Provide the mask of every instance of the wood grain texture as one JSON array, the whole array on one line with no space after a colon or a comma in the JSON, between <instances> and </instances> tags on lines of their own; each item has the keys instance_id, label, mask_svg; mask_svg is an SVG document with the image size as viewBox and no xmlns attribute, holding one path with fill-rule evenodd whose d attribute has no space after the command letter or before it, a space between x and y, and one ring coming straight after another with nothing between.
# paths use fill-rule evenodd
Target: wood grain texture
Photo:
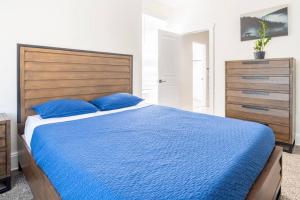
<instances>
[{"instance_id":1,"label":"wood grain texture","mask_svg":"<svg viewBox=\"0 0 300 200\"><path fill-rule=\"evenodd\" d=\"M0 138L1 138L5 137L6 133L6 126L4 125L0 125Z\"/></svg>"},{"instance_id":2,"label":"wood grain texture","mask_svg":"<svg viewBox=\"0 0 300 200\"><path fill-rule=\"evenodd\" d=\"M289 110L289 101L287 100L281 100L267 99L256 97L258 98L252 97L242 97L228 96L226 99L228 103L234 104L253 105L266 107L273 108L277 108L285 110Z\"/></svg>"},{"instance_id":3,"label":"wood grain texture","mask_svg":"<svg viewBox=\"0 0 300 200\"><path fill-rule=\"evenodd\" d=\"M91 100L94 98L118 92L123 92L132 93L132 55L127 55L77 50L41 47L37 47L28 45L19 45L18 49L19 53L19 65L18 69L19 79L19 102L18 123L24 123L28 115L34 114L32 106L52 99L65 98L77 98L87 100Z\"/></svg>"},{"instance_id":4,"label":"wood grain texture","mask_svg":"<svg viewBox=\"0 0 300 200\"><path fill-rule=\"evenodd\" d=\"M277 146L278 147L275 147L268 161L260 175L257 179L255 183L252 187L252 188L248 194L247 200L274 200L278 198L278 194L281 188L282 172L282 148Z\"/></svg>"},{"instance_id":5,"label":"wood grain texture","mask_svg":"<svg viewBox=\"0 0 300 200\"><path fill-rule=\"evenodd\" d=\"M257 83L227 83L226 86L229 89L248 89L261 90L278 91L284 91L282 92L288 91L290 90L289 85L290 84L275 84Z\"/></svg>"},{"instance_id":6,"label":"wood grain texture","mask_svg":"<svg viewBox=\"0 0 300 200\"><path fill-rule=\"evenodd\" d=\"M26 81L25 84L25 89L32 90L44 89L59 88L63 88L82 87L103 86L119 86L130 85L130 80L129 78L127 79L100 79L74 80L48 80Z\"/></svg>"},{"instance_id":7,"label":"wood grain texture","mask_svg":"<svg viewBox=\"0 0 300 200\"><path fill-rule=\"evenodd\" d=\"M252 113L256 115L258 114L271 116L272 117L278 117L287 118L288 121L289 119L289 112L288 110L284 110L278 109L270 108L263 106L256 106L241 104L227 104L227 110L230 111L235 111L249 113L249 115Z\"/></svg>"},{"instance_id":8,"label":"wood grain texture","mask_svg":"<svg viewBox=\"0 0 300 200\"><path fill-rule=\"evenodd\" d=\"M228 65L228 69L241 69L249 68L253 69L253 68L272 67L276 67L274 68L281 67L289 67L290 63L289 62L290 59L294 59L292 58L271 58L273 59L268 59L250 60L237 60L227 61L231 63L229 67Z\"/></svg>"},{"instance_id":9,"label":"wood grain texture","mask_svg":"<svg viewBox=\"0 0 300 200\"><path fill-rule=\"evenodd\" d=\"M34 62L26 62L25 65L25 70L28 71L33 71L58 72L64 72L62 71L69 72L93 72L98 71L105 72L103 71L110 72L127 72L131 71L129 65L123 65L125 66L119 65L115 65L117 66L112 65L102 64L94 64L92 65L88 64L84 64L64 63L54 63Z\"/></svg>"},{"instance_id":10,"label":"wood grain texture","mask_svg":"<svg viewBox=\"0 0 300 200\"><path fill-rule=\"evenodd\" d=\"M291 58L285 58L281 59L252 60L238 61L226 61L226 116L236 118L259 122L268 125L273 129L277 141L292 145L295 140L295 90L295 73L295 59Z\"/></svg>"},{"instance_id":11,"label":"wood grain texture","mask_svg":"<svg viewBox=\"0 0 300 200\"><path fill-rule=\"evenodd\" d=\"M289 118L285 117L278 117L270 115L261 114L259 113L255 113L245 112L237 110L227 110L226 112L226 116L228 117L241 119L244 120L257 122L263 124L275 124L279 125L288 126L290 125L289 120Z\"/></svg>"},{"instance_id":12,"label":"wood grain texture","mask_svg":"<svg viewBox=\"0 0 300 200\"><path fill-rule=\"evenodd\" d=\"M289 60L293 58L280 59L282 58L276 58L278 59L273 59L255 60L242 60L230 61L231 64L228 67L228 69L235 69L244 68L242 69L249 68L251 69L256 68L270 67L275 68L285 68L290 66Z\"/></svg>"},{"instance_id":13,"label":"wood grain texture","mask_svg":"<svg viewBox=\"0 0 300 200\"><path fill-rule=\"evenodd\" d=\"M0 189L0 193L6 191L10 190L11 186L11 177L10 179L11 173L11 138L10 140L11 134L11 123L9 117L4 113L0 113L0 183L5 185L4 189Z\"/></svg>"},{"instance_id":14,"label":"wood grain texture","mask_svg":"<svg viewBox=\"0 0 300 200\"><path fill-rule=\"evenodd\" d=\"M243 68L231 69L227 71L228 75L238 75L251 76L255 76L255 77L267 75L272 76L279 75L277 76L282 76L289 75L289 68L277 68L263 67L261 68Z\"/></svg>"},{"instance_id":15,"label":"wood grain texture","mask_svg":"<svg viewBox=\"0 0 300 200\"><path fill-rule=\"evenodd\" d=\"M288 76L283 77L269 76L248 76L243 75L239 76L228 76L227 79L227 83L243 83L260 84L284 84L289 85L289 80L290 80Z\"/></svg>"},{"instance_id":16,"label":"wood grain texture","mask_svg":"<svg viewBox=\"0 0 300 200\"><path fill-rule=\"evenodd\" d=\"M61 52L55 52L51 51L45 52L29 50L25 52L25 59L24 57L25 62L35 62L58 63L62 63L83 64L93 64L97 65L101 64L108 65L130 65L130 60L129 58L119 57L121 58L115 57L107 57L103 55L83 55L85 54L81 55L78 54L76 55L68 53L68 54Z\"/></svg>"}]
</instances>

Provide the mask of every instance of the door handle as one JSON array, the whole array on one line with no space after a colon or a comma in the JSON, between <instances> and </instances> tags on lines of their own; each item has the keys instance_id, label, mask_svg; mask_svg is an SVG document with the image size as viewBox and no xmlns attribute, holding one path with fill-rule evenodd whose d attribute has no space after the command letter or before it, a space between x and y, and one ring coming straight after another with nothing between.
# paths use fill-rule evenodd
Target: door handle
<instances>
[{"instance_id":1,"label":"door handle","mask_svg":"<svg viewBox=\"0 0 300 200\"><path fill-rule=\"evenodd\" d=\"M161 79L160 78L158 82L161 83L168 82L166 81L165 81Z\"/></svg>"}]
</instances>

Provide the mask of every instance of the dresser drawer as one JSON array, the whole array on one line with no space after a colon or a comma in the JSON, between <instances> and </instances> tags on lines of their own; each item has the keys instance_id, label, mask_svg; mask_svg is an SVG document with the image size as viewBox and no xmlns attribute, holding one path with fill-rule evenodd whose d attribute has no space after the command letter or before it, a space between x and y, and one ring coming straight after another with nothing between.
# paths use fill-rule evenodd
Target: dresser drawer
<instances>
[{"instance_id":1,"label":"dresser drawer","mask_svg":"<svg viewBox=\"0 0 300 200\"><path fill-rule=\"evenodd\" d=\"M280 132L273 132L275 133L275 137L277 141L288 143L290 142L290 135L289 134L285 134Z\"/></svg>"},{"instance_id":2,"label":"dresser drawer","mask_svg":"<svg viewBox=\"0 0 300 200\"><path fill-rule=\"evenodd\" d=\"M264 91L250 90L227 90L227 96L239 97L243 97L261 99L276 100L289 101L289 94L287 93L281 93Z\"/></svg>"},{"instance_id":3,"label":"dresser drawer","mask_svg":"<svg viewBox=\"0 0 300 200\"><path fill-rule=\"evenodd\" d=\"M7 126L4 125L0 125L0 138L3 137L5 137L6 133L6 128L5 127Z\"/></svg>"},{"instance_id":4,"label":"dresser drawer","mask_svg":"<svg viewBox=\"0 0 300 200\"><path fill-rule=\"evenodd\" d=\"M290 69L288 68L271 68L268 67L264 68L237 68L229 69L227 67L227 75L231 76L234 75L245 76L245 77L249 76L253 76L258 79L259 76L272 76L276 75L281 76L285 75L286 76L290 74Z\"/></svg>"},{"instance_id":5,"label":"dresser drawer","mask_svg":"<svg viewBox=\"0 0 300 200\"><path fill-rule=\"evenodd\" d=\"M6 163L7 165L6 160L6 152L0 152L0 177L6 175Z\"/></svg>"},{"instance_id":6,"label":"dresser drawer","mask_svg":"<svg viewBox=\"0 0 300 200\"><path fill-rule=\"evenodd\" d=\"M237 76L228 76L226 82L226 86L227 88L240 89L247 89L268 90L277 90L283 91L281 90L287 91L291 88L289 88L289 84L290 78L287 76L280 77L270 76L255 76L243 75L239 75Z\"/></svg>"},{"instance_id":7,"label":"dresser drawer","mask_svg":"<svg viewBox=\"0 0 300 200\"><path fill-rule=\"evenodd\" d=\"M2 137L1 139L0 137L0 148L7 146L6 145L6 138Z\"/></svg>"},{"instance_id":8,"label":"dresser drawer","mask_svg":"<svg viewBox=\"0 0 300 200\"><path fill-rule=\"evenodd\" d=\"M289 89L290 89L288 84L271 84L253 83L227 83L226 86L229 89L250 89L263 90L280 91L289 91Z\"/></svg>"},{"instance_id":9,"label":"dresser drawer","mask_svg":"<svg viewBox=\"0 0 300 200\"><path fill-rule=\"evenodd\" d=\"M269 127L272 128L272 129L275 134L276 139L282 141L287 142L289 141L290 131L289 126L283 126L271 124L268 124Z\"/></svg>"},{"instance_id":10,"label":"dresser drawer","mask_svg":"<svg viewBox=\"0 0 300 200\"><path fill-rule=\"evenodd\" d=\"M253 83L264 84L289 84L290 80L289 76L282 77L270 76L253 76L242 75L238 76L228 76L227 79L227 83L248 83L255 84Z\"/></svg>"},{"instance_id":11,"label":"dresser drawer","mask_svg":"<svg viewBox=\"0 0 300 200\"><path fill-rule=\"evenodd\" d=\"M261 106L244 105L232 104L228 104L227 107L228 110L237 110L237 111L253 113L258 114L268 115L276 117L284 117L288 118L289 116L289 112L288 110L274 109Z\"/></svg>"},{"instance_id":12,"label":"dresser drawer","mask_svg":"<svg viewBox=\"0 0 300 200\"><path fill-rule=\"evenodd\" d=\"M246 61L235 61L227 62L227 65L228 69L245 68L261 68L265 67L280 68L287 68L291 65L290 64L289 60L253 60L249 61L245 60Z\"/></svg>"},{"instance_id":13,"label":"dresser drawer","mask_svg":"<svg viewBox=\"0 0 300 200\"><path fill-rule=\"evenodd\" d=\"M273 124L280 125L284 125L288 126L289 124L289 111L285 110L269 108L261 106L246 105L232 104L227 104L226 115L226 116L234 118L238 118L248 120L255 121L263 123Z\"/></svg>"},{"instance_id":14,"label":"dresser drawer","mask_svg":"<svg viewBox=\"0 0 300 200\"><path fill-rule=\"evenodd\" d=\"M289 94L287 93L280 93L264 91L250 90L245 89L243 90L231 90L227 89L227 95L226 99L228 103L240 104L245 105L246 104L254 105L263 106L271 108L279 108L287 110L289 109Z\"/></svg>"}]
</instances>

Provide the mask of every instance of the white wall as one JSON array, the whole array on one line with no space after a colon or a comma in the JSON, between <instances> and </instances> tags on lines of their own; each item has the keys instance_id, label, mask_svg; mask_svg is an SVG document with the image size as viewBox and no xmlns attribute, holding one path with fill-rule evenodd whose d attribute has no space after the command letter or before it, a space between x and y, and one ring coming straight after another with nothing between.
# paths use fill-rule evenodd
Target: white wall
<instances>
[{"instance_id":1,"label":"white wall","mask_svg":"<svg viewBox=\"0 0 300 200\"><path fill-rule=\"evenodd\" d=\"M0 23L1 29L0 36L0 89L1 93L0 100L0 112L6 112L12 118L12 168L16 168L16 126L17 104L17 43L22 43L49 46L88 50L130 54L134 55L134 93L140 95L141 91L141 22L142 4L140 0L86 0L82 1L66 0L49 0L45 1L35 0L0 0Z\"/></svg>"},{"instance_id":2,"label":"white wall","mask_svg":"<svg viewBox=\"0 0 300 200\"><path fill-rule=\"evenodd\" d=\"M224 1L214 0L200 0L196 1L192 0L186 0L186 6L181 5L177 8L176 13L171 20L175 24L173 28L179 32L187 32L207 28L213 23L215 23L215 108L215 112L219 115L224 115L225 111L225 61L235 59L244 59L253 58L253 47L254 41L240 42L240 15L246 13L283 4L289 4L289 36L273 38L269 46L266 50L268 58L285 57L295 57L300 64L300 0L228 0ZM296 142L300 145L300 70L297 70L297 107L296 114L297 122L296 129L297 135Z\"/></svg>"}]
</instances>

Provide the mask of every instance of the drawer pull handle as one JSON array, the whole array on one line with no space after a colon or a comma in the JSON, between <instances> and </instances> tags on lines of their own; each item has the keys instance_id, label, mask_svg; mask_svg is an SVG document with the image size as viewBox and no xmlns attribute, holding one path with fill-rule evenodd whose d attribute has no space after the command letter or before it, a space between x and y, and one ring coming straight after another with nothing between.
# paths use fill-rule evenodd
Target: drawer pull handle
<instances>
[{"instance_id":1,"label":"drawer pull handle","mask_svg":"<svg viewBox=\"0 0 300 200\"><path fill-rule=\"evenodd\" d=\"M244 61L241 63L246 65L249 64L269 64L269 61Z\"/></svg>"},{"instance_id":2,"label":"drawer pull handle","mask_svg":"<svg viewBox=\"0 0 300 200\"><path fill-rule=\"evenodd\" d=\"M267 80L270 78L267 76L242 76L242 79L251 80Z\"/></svg>"},{"instance_id":3,"label":"drawer pull handle","mask_svg":"<svg viewBox=\"0 0 300 200\"><path fill-rule=\"evenodd\" d=\"M269 123L267 123L259 121L252 121L255 122L269 127Z\"/></svg>"},{"instance_id":4,"label":"drawer pull handle","mask_svg":"<svg viewBox=\"0 0 300 200\"><path fill-rule=\"evenodd\" d=\"M268 95L271 93L267 92L257 91L243 90L242 93L245 94L249 94L264 95Z\"/></svg>"},{"instance_id":5,"label":"drawer pull handle","mask_svg":"<svg viewBox=\"0 0 300 200\"><path fill-rule=\"evenodd\" d=\"M269 111L269 109L267 108L262 107L258 106L246 105L242 105L241 107L249 109L259 110L264 111Z\"/></svg>"}]
</instances>

